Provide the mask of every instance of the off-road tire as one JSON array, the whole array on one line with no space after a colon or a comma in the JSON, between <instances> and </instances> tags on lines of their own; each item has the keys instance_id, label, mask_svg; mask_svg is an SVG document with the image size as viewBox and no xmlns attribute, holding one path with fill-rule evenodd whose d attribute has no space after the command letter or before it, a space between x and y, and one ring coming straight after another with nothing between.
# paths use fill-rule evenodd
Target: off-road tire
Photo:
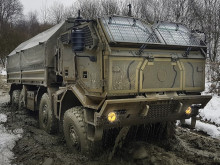
<instances>
[{"instance_id":1,"label":"off-road tire","mask_svg":"<svg viewBox=\"0 0 220 165\"><path fill-rule=\"evenodd\" d=\"M24 103L25 105L24 96L24 95L21 91L19 98L18 108L19 110L23 110L25 106Z\"/></svg>"},{"instance_id":2,"label":"off-road tire","mask_svg":"<svg viewBox=\"0 0 220 165\"><path fill-rule=\"evenodd\" d=\"M78 106L70 109L65 112L64 115L63 128L64 134L68 148L71 150L75 150L80 151L85 154L90 154L90 152L89 148L90 142L87 138L87 128L86 124L84 120L84 109L82 106Z\"/></svg>"},{"instance_id":3,"label":"off-road tire","mask_svg":"<svg viewBox=\"0 0 220 165\"><path fill-rule=\"evenodd\" d=\"M41 99L39 107L39 124L40 128L47 132L48 133L52 133L56 132L58 128L58 124L57 120L54 115L53 109L52 108L52 104L48 94L46 93L44 93Z\"/></svg>"},{"instance_id":4,"label":"off-road tire","mask_svg":"<svg viewBox=\"0 0 220 165\"><path fill-rule=\"evenodd\" d=\"M12 106L18 106L19 102L19 98L20 96L21 90L14 90L12 93L11 100Z\"/></svg>"}]
</instances>

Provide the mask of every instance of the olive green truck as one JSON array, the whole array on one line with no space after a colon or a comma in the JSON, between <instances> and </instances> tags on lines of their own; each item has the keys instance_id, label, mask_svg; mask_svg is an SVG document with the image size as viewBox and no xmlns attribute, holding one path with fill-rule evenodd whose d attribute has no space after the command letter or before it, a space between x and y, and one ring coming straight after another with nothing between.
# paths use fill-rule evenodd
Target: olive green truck
<instances>
[{"instance_id":1,"label":"olive green truck","mask_svg":"<svg viewBox=\"0 0 220 165\"><path fill-rule=\"evenodd\" d=\"M67 20L36 36L21 44L7 56L7 82L11 83L10 94L12 104L35 111L39 111L39 124L42 129L50 133L62 128L68 146L83 151L88 151L92 143L102 141L104 132L114 128L134 127L155 123L169 123L178 120L183 120L192 117L192 126L195 126L195 119L199 109L204 107L212 96L201 95L205 85L205 64L207 47L199 37L184 26L180 24L165 22L158 22L153 25L132 17L125 17L112 15L92 20L84 20L80 17Z\"/></svg>"}]
</instances>

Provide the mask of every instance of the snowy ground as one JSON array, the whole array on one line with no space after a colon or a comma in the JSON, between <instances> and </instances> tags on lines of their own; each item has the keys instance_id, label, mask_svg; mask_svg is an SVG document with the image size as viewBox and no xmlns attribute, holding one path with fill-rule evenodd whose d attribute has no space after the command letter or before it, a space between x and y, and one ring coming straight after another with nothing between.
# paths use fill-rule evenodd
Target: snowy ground
<instances>
[{"instance_id":1,"label":"snowy ground","mask_svg":"<svg viewBox=\"0 0 220 165\"><path fill-rule=\"evenodd\" d=\"M201 117L201 121L199 121L197 120L195 128L198 131L202 131L206 133L212 137L215 138L220 139L220 96L213 96L209 103L203 108L205 109L200 109L199 113L199 117ZM186 123L190 124L190 119L185 121L187 122Z\"/></svg>"},{"instance_id":2,"label":"snowy ground","mask_svg":"<svg viewBox=\"0 0 220 165\"><path fill-rule=\"evenodd\" d=\"M14 154L12 151L15 145L17 140L19 140L22 136L23 130L21 129L8 130L5 126L5 125L7 122L7 115L0 113L0 165L10 165L12 160L14 159ZM3 92L0 88L0 104L5 103L9 101L9 95L3 95L4 91ZM0 77L1 75L5 76L6 74L6 70L0 67Z\"/></svg>"},{"instance_id":3,"label":"snowy ground","mask_svg":"<svg viewBox=\"0 0 220 165\"><path fill-rule=\"evenodd\" d=\"M204 132L211 136L211 137L215 138L220 139L220 127L217 126L212 124L202 122L202 121L197 120L195 128L195 130ZM188 119L184 122L186 122L186 124L190 125L191 121L191 119Z\"/></svg>"},{"instance_id":4,"label":"snowy ground","mask_svg":"<svg viewBox=\"0 0 220 165\"><path fill-rule=\"evenodd\" d=\"M4 122L5 124L7 121L7 116L4 114L0 114L0 165L9 165L11 164L11 160L14 158L14 154L13 154L12 150L15 145L17 140L19 140L22 136L23 130L21 129L16 129L12 131L8 131L4 126Z\"/></svg>"},{"instance_id":5,"label":"snowy ground","mask_svg":"<svg viewBox=\"0 0 220 165\"><path fill-rule=\"evenodd\" d=\"M0 65L0 75L6 75L7 73L5 68L2 68Z\"/></svg>"},{"instance_id":6,"label":"snowy ground","mask_svg":"<svg viewBox=\"0 0 220 165\"><path fill-rule=\"evenodd\" d=\"M200 116L201 116L203 121L207 121L212 123L218 126L220 126L220 96L213 96L213 97L210 101L206 106L205 108L200 110Z\"/></svg>"},{"instance_id":7,"label":"snowy ground","mask_svg":"<svg viewBox=\"0 0 220 165\"><path fill-rule=\"evenodd\" d=\"M23 130L21 129L8 130L5 126L7 122L7 115L5 114L0 113L0 165L9 165L11 164L11 160L14 159L14 155L12 151L12 150L15 145L17 140L19 140L22 136ZM0 96L0 104L5 103L7 103L9 100L9 95ZM0 92L1 93L3 93L1 89Z\"/></svg>"},{"instance_id":8,"label":"snowy ground","mask_svg":"<svg viewBox=\"0 0 220 165\"><path fill-rule=\"evenodd\" d=\"M198 116L200 119L200 121L197 120L195 128L198 131L202 131L214 138L220 139L220 96L214 95L213 94L212 98L207 104L204 108L199 110L199 114ZM205 89L205 91L201 93L203 94L201 95L212 95L209 91L211 84L211 83L206 80ZM191 123L190 119L188 120L186 120L186 124L190 124Z\"/></svg>"}]
</instances>

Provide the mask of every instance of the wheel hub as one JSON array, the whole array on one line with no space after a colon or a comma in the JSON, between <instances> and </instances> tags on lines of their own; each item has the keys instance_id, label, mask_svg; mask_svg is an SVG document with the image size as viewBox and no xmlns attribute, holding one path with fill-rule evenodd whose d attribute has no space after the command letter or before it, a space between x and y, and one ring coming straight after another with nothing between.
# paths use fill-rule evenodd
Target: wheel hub
<instances>
[{"instance_id":1,"label":"wheel hub","mask_svg":"<svg viewBox=\"0 0 220 165\"><path fill-rule=\"evenodd\" d=\"M43 117L43 121L44 125L47 125L48 119L48 106L45 104L43 107L42 115Z\"/></svg>"},{"instance_id":2,"label":"wheel hub","mask_svg":"<svg viewBox=\"0 0 220 165\"><path fill-rule=\"evenodd\" d=\"M70 128L69 135L71 140L73 144L73 146L74 146L78 147L79 143L78 141L78 137L75 130L73 126L70 126Z\"/></svg>"}]
</instances>

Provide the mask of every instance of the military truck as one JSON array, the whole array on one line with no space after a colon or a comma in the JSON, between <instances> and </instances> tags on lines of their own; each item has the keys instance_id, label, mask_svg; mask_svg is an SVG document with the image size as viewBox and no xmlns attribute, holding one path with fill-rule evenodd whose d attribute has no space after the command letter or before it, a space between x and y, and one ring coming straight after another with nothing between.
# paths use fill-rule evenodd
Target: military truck
<instances>
[{"instance_id":1,"label":"military truck","mask_svg":"<svg viewBox=\"0 0 220 165\"><path fill-rule=\"evenodd\" d=\"M138 18L111 15L113 16L104 16L95 20L84 20L80 17L67 20L36 36L21 44L7 56L7 82L11 84L10 93L12 104L34 111L39 111L39 127L49 133L56 131L62 127L67 144L71 148L75 148L83 152L91 149L92 144L103 140L104 132L114 128L120 129L141 126L154 123L166 123L168 130L170 123L177 120L192 118L192 127L195 126L196 117L199 109L204 107L212 96L201 95L205 85L205 73L206 47L205 43L182 24L166 22L158 22L153 25L147 23Z\"/></svg>"}]
</instances>

